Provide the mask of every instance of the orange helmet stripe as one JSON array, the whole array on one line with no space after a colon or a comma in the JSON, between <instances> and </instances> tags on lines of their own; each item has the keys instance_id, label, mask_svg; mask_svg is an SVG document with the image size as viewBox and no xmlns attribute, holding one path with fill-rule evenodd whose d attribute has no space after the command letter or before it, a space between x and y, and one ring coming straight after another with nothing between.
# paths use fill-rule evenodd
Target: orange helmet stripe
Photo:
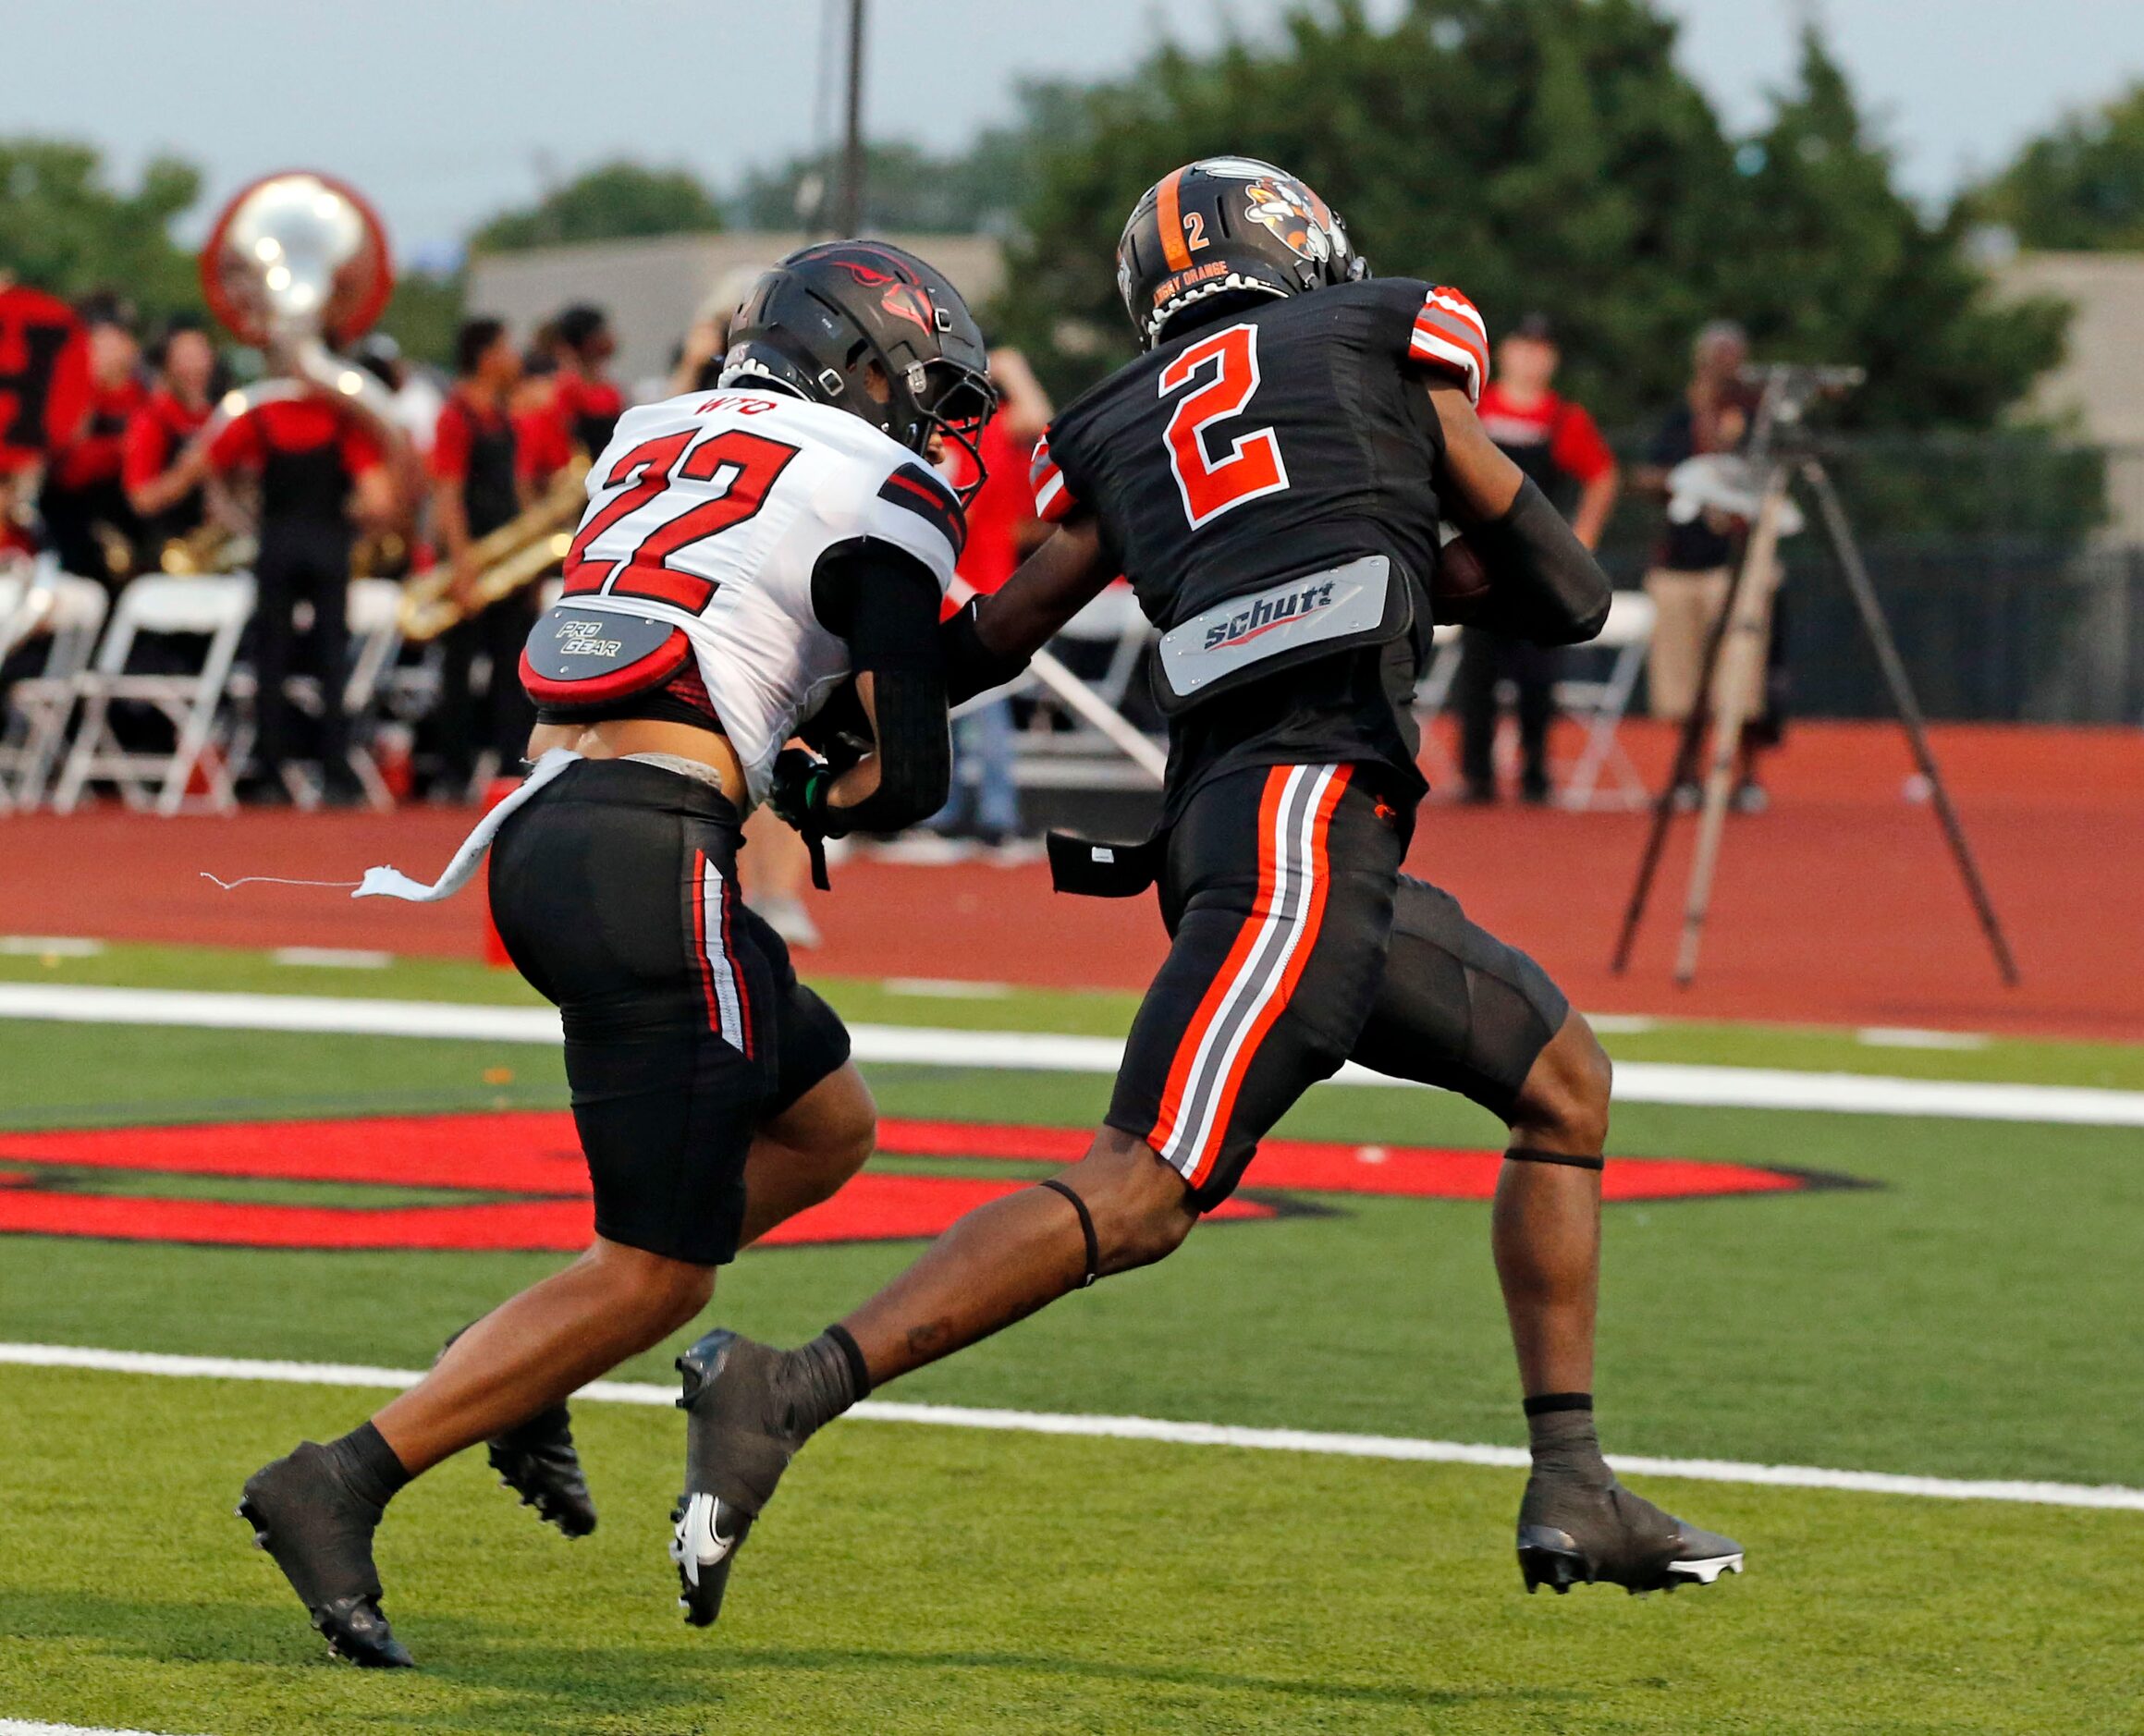
<instances>
[{"instance_id":1,"label":"orange helmet stripe","mask_svg":"<svg viewBox=\"0 0 2144 1736\"><path fill-rule=\"evenodd\" d=\"M1171 271L1182 271L1189 268L1193 262L1183 237L1179 198L1179 185L1183 172L1181 168L1170 173L1159 185L1158 190L1158 223L1166 262Z\"/></svg>"}]
</instances>

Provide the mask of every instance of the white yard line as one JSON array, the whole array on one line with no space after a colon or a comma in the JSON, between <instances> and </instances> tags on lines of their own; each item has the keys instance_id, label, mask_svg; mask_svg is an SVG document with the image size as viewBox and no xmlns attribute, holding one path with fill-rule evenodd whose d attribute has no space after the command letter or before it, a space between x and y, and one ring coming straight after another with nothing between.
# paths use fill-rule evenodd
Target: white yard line
<instances>
[{"instance_id":1,"label":"white yard line","mask_svg":"<svg viewBox=\"0 0 2144 1736\"><path fill-rule=\"evenodd\" d=\"M1991 1038L1983 1033L1907 1027L1868 1027L1856 1032L1856 1041L1866 1046L1946 1051L1970 1052L1984 1049L1990 1045Z\"/></svg>"},{"instance_id":2,"label":"white yard line","mask_svg":"<svg viewBox=\"0 0 2144 1736\"><path fill-rule=\"evenodd\" d=\"M0 1718L0 1736L156 1736L153 1732L114 1730L102 1727L82 1727L71 1725Z\"/></svg>"},{"instance_id":3,"label":"white yard line","mask_svg":"<svg viewBox=\"0 0 2144 1736\"><path fill-rule=\"evenodd\" d=\"M1129 1416L1047 1412L865 1400L849 1413L863 1420L1009 1432L1521 1469L1531 1461L1523 1449L1391 1436L1239 1426ZM2144 1512L2144 1489L2038 1481L1962 1479L1807 1467L1617 1454L1614 1463L1626 1473L1713 1482ZM0 1343L0 1363L169 1377L235 1379L345 1388L404 1389L421 1380L423 1372L352 1365L164 1354L48 1345ZM577 1395L582 1400L670 1408L678 1396L675 1386L599 1380Z\"/></svg>"},{"instance_id":4,"label":"white yard line","mask_svg":"<svg viewBox=\"0 0 2144 1736\"><path fill-rule=\"evenodd\" d=\"M383 950L314 947L287 947L274 949L270 955L274 963L288 966L339 969L383 970L389 968L396 962L396 954Z\"/></svg>"},{"instance_id":5,"label":"white yard line","mask_svg":"<svg viewBox=\"0 0 2144 1736\"><path fill-rule=\"evenodd\" d=\"M15 956L81 959L100 956L104 950L104 942L86 937L6 935L0 936L0 956Z\"/></svg>"},{"instance_id":6,"label":"white yard line","mask_svg":"<svg viewBox=\"0 0 2144 1736\"><path fill-rule=\"evenodd\" d=\"M1625 1061L1615 1070L1615 1095L1620 1102L2144 1128L2144 1092L2017 1083L1918 1080L1861 1074ZM556 1045L561 1040L557 1015L552 1009L380 999L117 988L44 984L0 984L0 1018ZM1109 1037L862 1024L851 1026L855 1057L864 1063L1106 1074L1116 1071L1122 1041ZM1392 1086L1403 1084L1350 1063L1334 1079L1342 1086Z\"/></svg>"}]
</instances>

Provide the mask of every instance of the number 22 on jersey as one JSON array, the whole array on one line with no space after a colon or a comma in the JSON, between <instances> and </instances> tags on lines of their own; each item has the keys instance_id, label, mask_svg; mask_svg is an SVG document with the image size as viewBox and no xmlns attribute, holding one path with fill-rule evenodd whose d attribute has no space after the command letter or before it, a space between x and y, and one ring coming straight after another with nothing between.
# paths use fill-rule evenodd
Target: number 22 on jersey
<instances>
[{"instance_id":1,"label":"number 22 on jersey","mask_svg":"<svg viewBox=\"0 0 2144 1736\"><path fill-rule=\"evenodd\" d=\"M1168 363L1158 379L1163 399L1183 393L1165 428L1164 442L1189 524L1195 530L1244 502L1288 489L1289 479L1275 431L1269 425L1242 434L1231 439L1226 456L1214 457L1206 441L1209 428L1244 414L1260 383L1256 326L1245 324L1231 327L1191 345Z\"/></svg>"},{"instance_id":2,"label":"number 22 on jersey","mask_svg":"<svg viewBox=\"0 0 2144 1736\"><path fill-rule=\"evenodd\" d=\"M746 521L760 511L777 477L797 454L797 447L742 430L719 431L692 448L680 470L679 460L695 437L696 430L684 430L643 442L616 461L603 485L623 490L582 525L564 564L565 591L570 594L599 592L668 603L696 614L704 607L717 587L714 581L669 565L669 557L693 544ZM697 504L649 531L623 558L590 557L590 546L609 529L655 499L671 485L674 472L677 480L717 486Z\"/></svg>"}]
</instances>

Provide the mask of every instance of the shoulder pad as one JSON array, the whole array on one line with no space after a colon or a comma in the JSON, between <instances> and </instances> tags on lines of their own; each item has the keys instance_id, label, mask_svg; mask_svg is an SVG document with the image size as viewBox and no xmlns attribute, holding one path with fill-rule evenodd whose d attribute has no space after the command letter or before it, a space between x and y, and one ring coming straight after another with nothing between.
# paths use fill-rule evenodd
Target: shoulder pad
<instances>
[{"instance_id":1,"label":"shoulder pad","mask_svg":"<svg viewBox=\"0 0 2144 1736\"><path fill-rule=\"evenodd\" d=\"M964 512L957 495L946 482L921 461L911 460L899 465L886 477L877 493L878 499L913 513L940 532L957 557L964 545L966 532Z\"/></svg>"}]
</instances>

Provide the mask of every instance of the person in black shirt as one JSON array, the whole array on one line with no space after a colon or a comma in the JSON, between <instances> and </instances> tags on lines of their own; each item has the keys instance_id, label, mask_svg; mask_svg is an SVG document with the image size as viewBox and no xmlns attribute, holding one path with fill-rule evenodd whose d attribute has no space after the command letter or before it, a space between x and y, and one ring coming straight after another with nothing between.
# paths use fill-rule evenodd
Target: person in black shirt
<instances>
[{"instance_id":1,"label":"person in black shirt","mask_svg":"<svg viewBox=\"0 0 2144 1736\"><path fill-rule=\"evenodd\" d=\"M1652 716L1681 724L1696 703L1709 636L1725 604L1744 528L1740 521L1709 508L1685 522L1667 521L1644 586L1656 605L1656 620L1646 676ZM1721 319L1704 326L1694 345L1692 378L1684 399L1662 421L1636 478L1640 490L1665 497L1670 471L1690 458L1736 452L1747 438L1754 404L1739 375L1748 355L1747 339L1738 324ZM1775 592L1773 610L1767 617L1767 691L1748 704L1734 803L1744 812L1761 809L1766 798L1755 772L1758 750L1779 740L1783 686ZM1697 789L1688 785L1679 794L1685 802L1695 802Z\"/></svg>"},{"instance_id":2,"label":"person in black shirt","mask_svg":"<svg viewBox=\"0 0 2144 1736\"><path fill-rule=\"evenodd\" d=\"M516 518L532 494L509 405L521 375L521 357L502 321L484 316L464 322L457 337L458 379L438 420L429 460L433 487L433 527L439 557L453 568L455 593L466 597L481 574L472 552L474 543ZM501 769L517 765L535 718L519 677L519 654L537 614L534 586L473 613L443 636L440 703L435 716L441 766L440 789L454 799L467 800L480 754L488 752ZM476 692L474 665L481 655L488 666L481 704Z\"/></svg>"},{"instance_id":3,"label":"person in black shirt","mask_svg":"<svg viewBox=\"0 0 2144 1736\"><path fill-rule=\"evenodd\" d=\"M1616 1485L1595 1439L1590 1388L1609 1065L1589 1028L1535 962L1467 921L1452 896L1399 872L1421 793L1410 700L1429 632L1443 520L1459 520L1494 581L1469 618L1551 643L1589 638L1607 616L1609 584L1559 513L1486 435L1473 410L1489 360L1481 318L1459 292L1412 279L1369 281L1339 221L1312 189L1268 164L1221 157L1177 170L1146 194L1119 243L1119 286L1148 350L1064 410L1035 459L1038 508L1060 531L998 593L953 618L949 698L997 684L1121 570L1161 635L1155 689L1172 726L1160 832L1142 846L1052 841L1060 888L1128 894L1158 882L1172 947L1133 1021L1105 1125L1080 1165L973 1212L840 1326L846 1369L723 1333L686 1359L696 1487L717 1491L730 1525L721 1572L802 1441L855 1400L1106 1276L1162 1259L1238 1184L1263 1135L1308 1086L1352 1058L1378 1071L1462 1091L1512 1128L1491 1230L1521 1371L1535 1459L1516 1539L1526 1584L1606 1580L1638 1589L1713 1579L1743 1559L1737 1545L1676 1520Z\"/></svg>"},{"instance_id":4,"label":"person in black shirt","mask_svg":"<svg viewBox=\"0 0 2144 1736\"><path fill-rule=\"evenodd\" d=\"M1617 465L1588 411L1551 389L1561 354L1548 317L1535 312L1523 318L1498 348L1496 375L1482 394L1477 414L1489 436L1572 520L1574 534L1587 549L1597 548L1618 489ZM1561 650L1472 627L1465 631L1452 698L1460 724L1464 800L1481 804L1496 801L1494 753L1500 681L1509 679L1515 690L1524 800L1539 804L1550 797L1547 740L1555 711L1554 688L1563 663Z\"/></svg>"},{"instance_id":5,"label":"person in black shirt","mask_svg":"<svg viewBox=\"0 0 2144 1736\"><path fill-rule=\"evenodd\" d=\"M320 766L324 798L333 805L357 805L364 792L348 761L349 733L344 703L349 665L348 601L354 523L383 529L398 521L402 504L391 451L340 402L318 390L260 401L235 417L213 416L173 469L173 485L189 488L211 472L247 471L258 477L260 503L259 551L253 566L258 598L252 626L252 657L257 682L255 765L239 786L242 801L281 806L293 800L289 766L311 756ZM317 727L311 754L300 752L300 726L286 685L302 655L319 693ZM300 634L300 604L311 619Z\"/></svg>"}]
</instances>

